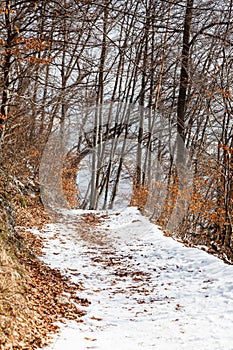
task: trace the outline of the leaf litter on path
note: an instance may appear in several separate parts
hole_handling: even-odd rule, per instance
[[[84,219],[91,215],[88,211],[76,210],[65,212],[61,221],[44,227],[42,236],[50,238],[45,244],[43,260],[52,267],[58,269],[75,283],[83,287],[78,292],[78,297],[91,301],[86,309],[87,313],[83,318],[84,322],[77,324],[71,322],[63,326],[60,334],[54,338],[54,343],[45,350],[81,349],[118,350],[167,349],[176,350],[187,350],[191,347],[209,350],[232,350],[233,334],[233,283],[232,278],[233,266],[227,265],[217,258],[195,248],[188,248],[164,234],[135,208],[128,208],[121,211],[93,212],[94,219]],[[93,345],[89,344],[93,338]]]

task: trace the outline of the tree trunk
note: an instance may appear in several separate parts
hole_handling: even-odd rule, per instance
[[[186,102],[186,98],[189,81],[189,65],[190,43],[190,34],[192,18],[194,0],[187,0],[184,24],[183,37],[182,51],[181,64],[181,68],[178,99],[177,112],[177,134],[178,132],[177,144],[178,150],[177,148],[178,163],[183,163],[184,152],[185,132],[185,120]]]
[[[9,93],[10,84],[10,80],[11,58],[11,49],[12,41],[14,37],[12,30],[10,16],[10,0],[6,1],[6,2],[4,14],[5,18],[5,24],[7,31],[7,37],[5,51],[5,58],[3,62],[3,86],[1,106],[0,123],[0,148],[1,148],[3,141],[4,137],[5,125],[8,117],[9,111],[10,91]]]

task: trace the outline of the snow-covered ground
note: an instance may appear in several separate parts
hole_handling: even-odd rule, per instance
[[[64,213],[63,220],[55,224],[50,224],[45,227],[42,233],[46,240],[44,261],[53,267],[58,268],[84,289],[78,292],[79,296],[87,299],[92,303],[86,309],[87,313],[82,324],[72,322],[62,326],[61,333],[55,336],[53,344],[43,350],[83,350],[87,349],[112,350],[168,350],[200,349],[205,350],[233,350],[233,266],[227,265],[217,258],[197,249],[186,247],[163,234],[156,226],[151,223],[134,208],[129,208],[116,212],[108,212],[108,217],[104,217],[102,223],[90,230],[80,223],[84,211],[72,211]],[[95,212],[101,215],[106,213]]]

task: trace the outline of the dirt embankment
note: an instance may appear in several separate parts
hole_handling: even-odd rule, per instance
[[[58,331],[57,321],[65,322],[67,319],[80,321],[83,314],[82,305],[88,305],[88,300],[83,300],[78,297],[78,287],[62,276],[59,271],[50,268],[42,263],[38,258],[44,242],[26,229],[35,226],[40,227],[49,220],[40,201],[39,193],[20,188],[11,178],[6,178],[5,173],[0,180],[0,285],[0,350],[15,349],[35,349],[44,345],[48,342],[52,333]]]

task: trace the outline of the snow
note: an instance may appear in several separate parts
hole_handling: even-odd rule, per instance
[[[93,212],[99,216],[107,214],[100,225],[93,227],[92,231],[88,230],[84,224],[80,223],[82,216],[88,211],[76,210],[63,212],[62,219],[56,223],[46,225],[40,234],[46,238],[43,260],[51,266],[59,269],[76,283],[84,287],[77,293],[81,297],[86,298],[92,303],[86,308],[87,314],[83,317],[84,323],[69,322],[61,327],[61,333],[55,336],[51,345],[43,350],[85,349],[116,350],[161,350],[165,349],[174,350],[202,349],[209,350],[233,350],[233,344],[233,266],[224,264],[221,260],[195,248],[188,248],[169,237],[164,236],[163,232],[146,218],[135,208],[129,208],[118,211]]]

